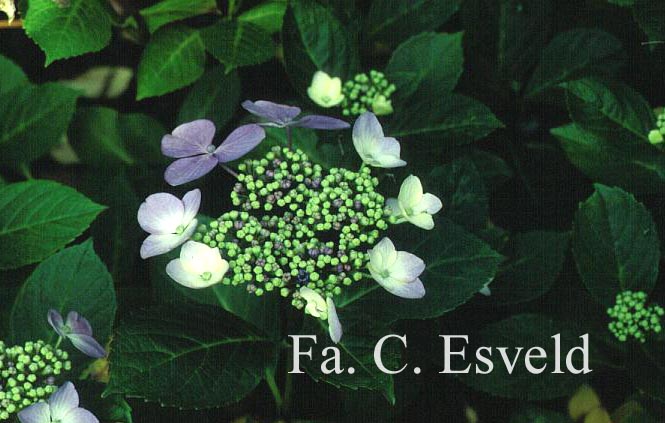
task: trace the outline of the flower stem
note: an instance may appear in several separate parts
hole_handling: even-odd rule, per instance
[[[286,130],[287,140],[287,145],[290,151],[291,150],[293,149],[292,134],[291,128],[288,126],[284,129]]]
[[[221,164],[221,167],[226,171],[237,179],[238,177],[238,173],[237,173],[228,166],[224,164]]]
[[[27,180],[31,180],[34,179],[32,173],[28,164],[24,162],[23,161],[20,165],[20,168],[21,172],[23,175]]]
[[[61,337],[60,335],[57,342],[56,341],[55,349],[58,349],[63,339],[62,335]]]
[[[265,378],[269,388],[273,396],[277,409],[281,412],[283,405],[283,401],[281,393],[277,385],[275,378],[274,370],[270,368],[265,368]]]

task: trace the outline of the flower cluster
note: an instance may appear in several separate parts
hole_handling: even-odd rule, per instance
[[[235,286],[243,285],[250,294],[258,296],[274,291],[289,299],[293,306],[314,317],[327,321],[332,340],[337,343],[342,335],[342,329],[333,298],[368,275],[389,292],[403,298],[423,298],[426,290],[419,277],[425,271],[425,263],[413,254],[397,250],[391,240],[382,236],[389,224],[408,222],[426,230],[434,227],[433,215],[442,208],[441,200],[424,191],[420,179],[412,175],[403,182],[398,198],[387,199],[378,191],[379,181],[370,168],[393,168],[407,165],[400,157],[400,145],[396,139],[385,136],[378,120],[373,113],[363,113],[355,122],[352,135],[354,147],[364,163],[358,171],[341,168],[326,169],[310,160],[303,151],[291,147],[291,127],[298,126],[316,129],[342,129],[349,126],[346,122],[323,116],[306,116],[299,118],[300,108],[264,101],[245,101],[242,107],[263,121],[258,125],[285,128],[289,147],[273,147],[263,158],[242,161],[236,171],[226,169],[238,180],[229,196],[234,208],[209,223],[201,224],[196,220],[201,195],[198,190],[191,191],[181,200],[167,193],[152,194],[140,207],[138,217],[140,225],[150,234],[140,252],[144,258],[170,251],[182,245],[180,257],[167,264],[166,272],[175,281],[189,288],[202,289],[218,283]],[[218,150],[211,146],[211,127],[198,121],[177,128],[178,133],[163,139],[167,152],[185,151],[205,140],[205,150],[214,156]],[[255,145],[255,138],[246,144],[240,136],[233,145]],[[180,169],[180,174],[203,174],[187,170],[189,164]]]
[[[238,180],[231,194],[233,205],[240,209],[226,213],[208,225],[201,226],[193,238],[211,247],[218,247],[230,265],[230,272],[222,282],[233,285],[246,284],[248,291],[260,296],[266,291],[279,290],[283,297],[292,296],[294,306],[301,309],[305,305],[298,294],[299,287],[306,286],[322,295],[340,294],[343,286],[348,286],[362,278],[361,270],[368,264],[366,250],[378,240],[379,232],[388,228],[384,210],[385,198],[375,190],[379,180],[372,176],[369,168],[364,168],[359,172],[335,168],[325,171],[299,150],[293,151],[286,148],[274,147],[263,159],[246,161],[239,166]]]
[[[327,108],[341,106],[343,116],[357,116],[370,111],[378,116],[391,114],[393,109],[390,97],[396,90],[396,86],[388,81],[383,73],[372,69],[369,74],[364,73],[356,74],[352,80],[346,81],[343,85],[340,77],[333,77],[322,71],[317,71],[314,75],[307,91],[308,95],[313,102],[322,107]]]
[[[342,103],[342,112],[344,116],[357,116],[371,110],[377,116],[392,114],[393,110],[390,98],[396,89],[395,85],[390,83],[382,72],[371,70],[369,74],[363,73],[358,74],[351,80],[345,82],[342,89],[344,96]]]
[[[656,129],[651,130],[648,136],[650,143],[654,145],[659,145],[665,143],[665,109],[658,114],[657,118]]]
[[[625,291],[617,295],[615,305],[607,310],[608,315],[615,320],[609,324],[609,329],[621,342],[625,342],[629,338],[633,338],[644,343],[648,332],[660,333],[662,329],[661,323],[661,319],[665,312],[663,308],[657,305],[646,306],[647,294],[642,292]]]
[[[27,342],[23,345],[8,347],[0,341],[0,420],[8,420],[10,416],[30,405],[44,399],[56,390],[55,384],[57,379],[66,372],[71,370],[72,366],[67,352],[57,349],[43,341],[39,340],[34,342]]]

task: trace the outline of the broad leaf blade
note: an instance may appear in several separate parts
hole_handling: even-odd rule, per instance
[[[17,343],[38,339],[42,339],[48,342],[55,341],[58,336],[47,322],[48,309],[55,309],[64,316],[71,311],[76,311],[90,321],[96,339],[104,345],[110,337],[116,310],[116,297],[112,279],[105,266],[94,251],[92,239],[82,244],[68,248],[52,256],[39,265],[21,288],[13,307],[10,320],[10,329],[12,340]]]
[[[29,84],[29,80],[21,68],[12,61],[4,56],[0,55],[0,96],[4,95],[18,87],[24,86]]]
[[[145,19],[148,30],[152,33],[167,24],[203,14],[211,13],[217,10],[216,0],[163,0],[149,7],[140,10],[140,15]]]
[[[179,124],[199,119],[207,119],[213,121],[219,131],[231,120],[240,100],[240,80],[236,72],[227,73],[222,66],[218,66],[206,72],[192,87],[181,107],[178,116]]]
[[[189,85],[198,79],[204,73],[205,59],[205,48],[199,32],[190,28],[179,25],[173,25],[162,29],[153,34],[142,55],[137,74],[137,100],[162,95]]]
[[[15,268],[40,261],[62,248],[81,234],[104,208],[88,199],[73,189],[51,181],[33,180],[0,187],[0,244],[11,247],[0,250],[0,269]]]
[[[596,192],[581,205],[575,216],[573,228],[573,252],[581,278],[585,286],[597,301],[606,306],[612,305],[617,294],[625,290],[644,291],[648,293],[654,288],[658,275],[660,255],[660,244],[656,227],[649,211],[630,194],[620,189],[595,184]]]
[[[35,41],[46,54],[46,66],[57,60],[81,55],[86,53],[99,51],[107,45],[111,38],[111,18],[105,6],[101,0],[71,0],[67,7],[61,7],[56,1],[48,0],[30,0],[25,20],[25,28],[27,35]]]
[[[274,44],[269,33],[257,26],[243,21],[232,21],[224,20],[202,31],[202,36],[207,50],[221,63],[225,65],[227,72],[239,67],[259,64],[269,60],[274,57],[275,51]]]
[[[175,406],[183,408],[203,408],[220,407],[239,401],[252,391],[261,381],[266,367],[274,358],[274,350],[271,343],[262,338],[244,332],[226,316],[213,309],[202,307],[189,307],[181,304],[177,307],[150,308],[147,315],[134,317],[119,326],[109,360],[111,364],[111,378],[104,395],[119,394],[158,402],[166,406]]]

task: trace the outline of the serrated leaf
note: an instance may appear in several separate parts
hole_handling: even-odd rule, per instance
[[[104,4],[99,0],[71,0],[67,6],[63,7],[53,0],[30,0],[24,24],[27,35],[35,41],[46,54],[46,66],[57,60],[81,55],[86,53],[99,51],[107,45],[111,38],[111,18]]]
[[[564,82],[592,75],[603,75],[612,74],[624,61],[626,56],[620,41],[613,36],[603,31],[595,29],[576,29],[558,34],[542,52],[540,63],[534,72],[525,92],[525,96],[533,97]]]
[[[421,32],[435,30],[449,20],[452,15],[456,13],[462,1],[456,0],[373,0],[370,7],[368,19],[369,37],[379,39],[393,45]]]
[[[601,78],[592,77],[568,82],[564,84],[569,112],[573,121],[584,130],[610,137],[616,137],[620,131],[626,131],[638,140],[648,142],[648,132],[655,127],[655,117],[653,111],[647,101],[638,93],[627,85]]]
[[[558,138],[563,149],[572,163],[594,181],[600,182],[608,185],[617,185],[631,191],[650,193],[662,192],[665,187],[665,155],[661,154],[656,148],[649,144],[626,139],[626,135],[617,134],[608,138],[583,130],[574,124],[551,129],[551,134]]]
[[[21,68],[12,61],[4,56],[0,55],[0,96],[4,95],[18,87],[29,85],[29,81],[26,75]]]
[[[419,89],[435,98],[450,92],[454,89],[463,71],[464,57],[462,47],[462,33],[448,34],[439,34],[431,32],[424,32],[405,41],[393,53],[385,71],[387,79],[398,87],[395,96],[397,101],[407,101],[412,94]]]
[[[298,90],[304,92],[309,85],[315,72],[319,70],[325,71],[332,76],[339,77],[343,80],[351,79],[360,69],[360,61],[357,38],[354,37],[354,32],[343,24],[334,13],[332,9],[321,4],[314,0],[297,0],[291,2],[284,19],[284,25],[282,35],[284,46],[284,59],[286,68],[290,78]]]
[[[137,80],[137,100],[162,95],[176,90],[191,84],[203,75],[205,64],[205,48],[199,32],[183,25],[174,25],[163,28],[153,34],[141,57],[138,69]]]
[[[451,311],[470,300],[475,294],[494,278],[503,257],[477,238],[449,220],[443,219],[437,221],[435,229],[427,234],[422,234],[405,224],[400,228],[402,236],[391,236],[398,250],[406,249],[424,260],[427,266],[426,271],[421,277],[426,290],[425,298],[415,300],[399,298],[389,293],[373,280],[364,280],[361,287],[354,289],[347,289],[336,303],[343,314],[347,308],[363,310],[374,319],[387,325],[402,319],[428,319],[437,317]]]
[[[339,343],[333,344],[329,338],[327,322],[307,316],[303,330],[305,334],[317,334],[317,345],[313,347],[313,360],[304,360],[302,364],[305,371],[316,381],[322,381],[339,388],[347,388],[355,390],[364,389],[381,392],[388,402],[394,406],[396,400],[393,376],[382,372],[377,368],[373,355],[376,342],[385,334],[390,333],[388,328],[375,321],[365,318],[364,314],[349,310],[339,317],[344,329],[344,334]],[[321,370],[321,363],[332,355],[322,356],[322,349],[333,345],[340,350],[340,360],[345,369],[343,373],[324,374]],[[400,360],[399,343],[386,342],[382,351],[382,361],[387,368],[398,369]],[[312,340],[302,339],[301,344],[301,349],[306,349],[312,344]],[[349,366],[354,368],[353,374],[348,373]]]
[[[42,260],[62,248],[81,234],[104,208],[88,199],[73,189],[51,181],[39,180],[11,184],[0,187],[0,244],[13,247],[0,250],[0,269],[16,268]]]
[[[462,95],[452,93],[443,97],[434,98],[426,97],[424,92],[422,96],[410,99],[410,104],[396,110],[392,120],[387,125],[386,132],[389,136],[398,137],[413,136],[418,142],[420,147],[426,150],[439,150],[444,143],[450,146],[470,143],[486,136],[503,125],[496,117],[488,107],[476,100]]]
[[[89,320],[93,328],[95,338],[104,345],[110,337],[116,310],[116,299],[113,281],[105,266],[94,251],[92,239],[81,244],[68,248],[50,257],[38,266],[21,288],[13,306],[10,319],[10,331],[12,340],[17,343],[38,339],[53,342],[59,337],[47,322],[48,309],[54,309],[65,315],[70,311],[76,311]]]
[[[630,194],[620,189],[596,184],[594,194],[579,206],[573,225],[573,251],[579,273],[583,283],[596,300],[605,306],[614,304],[616,295],[624,290],[643,291],[648,293],[654,288],[658,275],[660,255],[660,244],[656,227],[649,211]]]
[[[227,73],[222,65],[209,70],[192,86],[179,111],[178,120],[179,124],[199,119],[208,119],[214,122],[219,131],[230,121],[240,102],[240,80],[236,72]]]
[[[490,286],[492,293],[490,300],[495,304],[515,304],[536,299],[549,291],[556,280],[563,266],[567,251],[570,237],[570,233],[535,231],[513,235],[509,245],[509,251],[502,252],[511,258],[502,266],[495,280]]]
[[[155,4],[139,11],[140,15],[144,18],[149,31],[153,33],[163,26],[173,22],[204,14],[208,14],[217,10],[217,5],[216,0],[163,0]]]
[[[559,321],[547,316],[536,314],[520,314],[486,326],[481,331],[477,339],[478,345],[493,346],[491,360],[495,366],[490,374],[476,374],[472,366],[470,373],[457,375],[461,381],[472,388],[501,397],[531,401],[552,399],[570,395],[587,379],[589,375],[569,373],[566,368],[566,355],[571,348],[583,345],[580,336],[586,333],[573,322]],[[547,364],[546,370],[540,374],[530,374],[525,367],[523,359],[525,351],[534,346],[538,346],[546,350],[547,359],[533,361],[534,366],[539,367]],[[512,359],[516,347],[522,347],[524,350],[512,374],[508,373],[496,347],[508,347],[507,353]],[[555,354],[552,335],[561,334],[562,370],[564,374],[553,374]],[[601,361],[601,354],[590,341],[590,369],[595,370],[595,362]],[[582,367],[579,351],[573,358],[573,363],[578,370]],[[453,368],[464,368],[461,362]],[[477,363],[482,369],[486,369],[485,364]],[[473,362],[473,358],[468,359]]]
[[[48,83],[43,85],[19,87],[6,95],[0,96],[0,114],[3,118],[0,122],[0,161],[13,166],[23,162],[29,162],[40,157],[57,144],[67,128],[74,113],[78,93],[61,85],[53,83]]]
[[[77,110],[69,131],[69,139],[73,147],[83,162],[101,167],[123,164],[132,165],[135,161],[125,147],[118,127],[119,115],[116,110],[105,107],[91,106],[93,107],[81,107]]]
[[[431,170],[429,179],[430,183],[424,188],[441,198],[444,205],[443,214],[449,219],[472,232],[485,226],[488,218],[488,198],[482,178],[474,163],[467,158],[461,158]]]
[[[282,29],[283,19],[287,6],[287,0],[269,0],[243,12],[242,14],[238,16],[238,20],[256,25],[271,34],[278,32]]]
[[[221,63],[225,65],[227,73],[238,67],[260,64],[274,57],[275,47],[269,33],[257,26],[247,22],[223,20],[201,32],[207,51],[211,54]]]
[[[164,405],[185,408],[202,408],[221,407],[238,401],[251,392],[260,382],[267,364],[273,360],[274,350],[271,344],[264,339],[245,332],[223,315],[213,309],[204,307],[191,307],[181,304],[177,307],[150,308],[147,315],[135,316],[120,325],[115,336],[110,358],[111,378],[104,395],[119,394],[159,402]]]

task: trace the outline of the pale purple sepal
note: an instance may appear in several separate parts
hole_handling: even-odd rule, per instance
[[[89,411],[79,407],[79,396],[74,386],[71,382],[66,382],[49,398],[48,402],[38,402],[24,409],[18,413],[18,418],[21,423],[50,423],[54,422],[71,423],[99,423],[99,420]]]
[[[88,320],[73,310],[68,315],[65,323],[62,317],[58,311],[52,309],[48,311],[47,320],[59,336],[69,339],[76,348],[85,354],[93,358],[103,358],[106,354],[104,348],[92,337],[93,333],[92,328]]]
[[[195,180],[205,175],[217,166],[218,162],[217,158],[211,153],[190,157],[180,158],[167,167],[164,176],[166,182],[173,186],[181,185]]]
[[[166,157],[179,158],[188,157],[200,154],[209,153],[208,148],[212,143],[216,130],[214,123],[208,120],[198,120],[178,126],[170,135],[165,135],[162,140],[161,147],[162,152]]]
[[[264,129],[260,126],[256,124],[249,124],[238,127],[230,134],[215,151],[214,155],[220,163],[226,163],[240,158],[252,150],[262,142],[266,135]]]
[[[48,404],[43,402],[39,402],[32,405],[24,409],[18,413],[18,418],[21,423],[51,423],[51,419],[50,408]]]
[[[297,107],[289,106],[261,100],[254,102],[247,100],[242,103],[242,107],[254,115],[264,120],[260,124],[266,126],[280,127],[282,128],[290,126],[329,130],[344,129],[351,126],[347,123],[339,119],[318,115],[309,115],[297,120],[296,117],[301,113],[301,109]]]
[[[319,115],[309,115],[305,116],[294,123],[293,126],[315,129],[330,130],[336,130],[349,128],[350,124],[341,120],[335,118]]]

